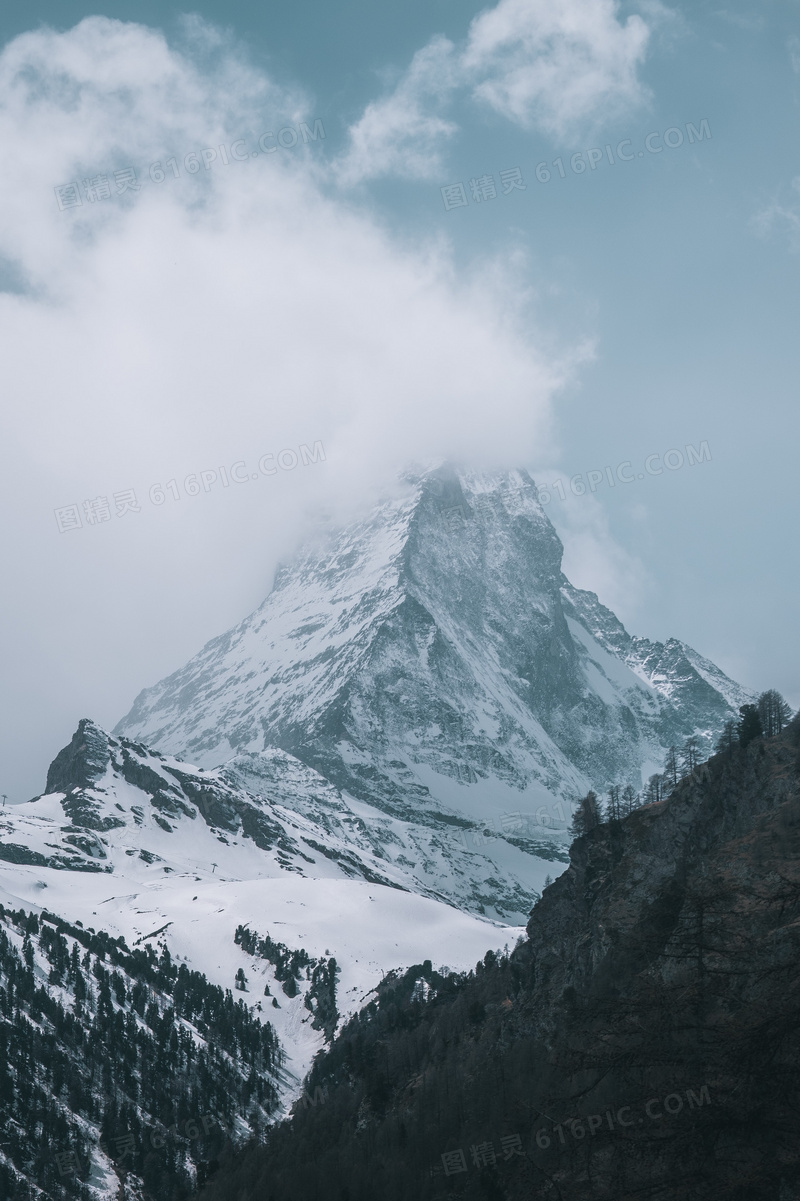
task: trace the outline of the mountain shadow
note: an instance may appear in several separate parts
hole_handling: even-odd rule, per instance
[[[505,958],[490,954],[469,974],[440,976],[428,962],[384,979],[375,1000],[353,1018],[315,1064],[292,1118],[271,1129],[264,1141],[228,1162],[200,1194],[205,1201],[436,1201],[454,1196],[484,1201],[622,1201],[789,1201],[800,1196],[800,724],[796,717],[782,733],[719,753],[679,784],[670,797],[600,826],[572,843],[570,866],[533,909],[524,940]]]

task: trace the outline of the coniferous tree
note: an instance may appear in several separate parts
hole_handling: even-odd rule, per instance
[[[680,777],[680,769],[678,756],[678,752],[676,746],[672,745],[667,750],[664,767],[663,778],[667,789],[670,793],[676,786]]]
[[[589,933],[603,914],[629,916],[629,895],[608,887],[608,909],[601,908],[610,851],[639,856],[638,838],[599,840],[574,857],[580,886],[569,906],[570,886],[549,890],[534,922],[534,950],[549,948],[548,928],[566,929],[572,913],[577,926],[587,898],[595,909],[576,936],[568,977],[552,961],[552,955],[519,955],[509,963],[484,961],[461,983],[425,977],[437,995],[430,1002],[420,998],[417,967],[406,984],[389,977],[375,1002],[347,1023],[325,1062],[316,1066],[289,1127],[281,1122],[239,1168],[211,1185],[210,1201],[309,1197],[356,1201],[378,1196],[397,1201],[430,1201],[441,1196],[570,1199],[625,1195],[691,1201],[696,1197],[777,1199],[787,1163],[795,1184],[797,1148],[797,957],[773,954],[771,901],[776,932],[796,921],[798,894],[788,872],[778,879],[748,868],[751,840],[736,848],[737,872],[729,871],[731,852],[720,829],[718,799],[730,796],[732,807],[756,771],[765,771],[770,762],[749,764],[735,761],[712,765],[709,791],[690,789],[686,810],[703,836],[701,857],[690,847],[690,869],[676,873],[676,888],[643,890],[635,924],[614,925],[607,967],[589,975]],[[530,1140],[530,1150],[502,1164],[503,1177],[470,1180],[466,1174],[453,1185],[433,1180],[447,1149],[492,1136],[491,1125],[504,1123]],[[659,1095],[667,1098],[658,1122],[629,1120],[627,1132],[612,1127],[647,1101]],[[652,813],[641,829],[645,868],[665,847],[654,834],[659,818]],[[542,1005],[553,1006],[544,1050],[536,1026]],[[786,740],[774,762],[794,766],[797,743]],[[763,831],[763,851],[784,850],[777,828]],[[561,1139],[561,1117],[595,1111],[597,1136],[589,1138],[593,1120],[566,1118]],[[795,836],[800,828],[796,819],[784,827]],[[669,815],[661,822],[671,840]],[[578,985],[561,989],[566,977]]]
[[[724,725],[715,747],[716,753],[724,753],[730,756],[739,744],[738,735],[737,723],[730,718]]]
[[[655,773],[649,777],[645,790],[644,797],[644,803],[647,804],[657,803],[663,799],[665,794],[664,778],[660,773]]]
[[[757,704],[746,704],[739,707],[740,719],[738,726],[738,735],[740,746],[744,748],[755,739],[761,737],[763,733],[762,725]]]
[[[693,735],[686,739],[681,749],[680,767],[683,776],[691,775],[701,760],[699,739]]]
[[[629,782],[622,791],[621,804],[622,816],[628,816],[639,804],[639,796]]]
[[[571,831],[573,837],[580,837],[591,832],[601,824],[602,817],[599,803],[596,795],[591,789],[585,797],[580,800],[573,816]]]
[[[609,821],[619,821],[622,815],[621,800],[621,790],[619,785],[612,785],[608,790],[607,817]]]
[[[761,724],[763,735],[767,737],[772,737],[778,735],[791,718],[791,709],[777,690],[770,689],[760,695],[757,704],[758,713]]]

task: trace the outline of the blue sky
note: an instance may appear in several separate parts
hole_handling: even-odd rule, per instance
[[[775,686],[800,705],[800,656],[794,629],[798,581],[797,487],[800,242],[800,4],[714,5],[615,4],[610,0],[501,0],[498,5],[302,3],[291,6],[197,5],[191,12],[162,4],[8,4],[3,8],[0,107],[5,183],[0,208],[0,326],[6,382],[3,562],[8,566],[2,648],[7,701],[2,723],[3,790],[18,801],[41,789],[46,765],[84,714],[112,726],[136,694],[261,601],[276,563],[313,525],[321,504],[342,517],[378,491],[402,459],[443,455],[527,467],[552,491],[548,511],[566,543],[565,568],[577,584],[597,590],[636,634],[683,638],[753,689]],[[148,501],[148,487],[189,473],[322,440],[328,461],[275,475],[235,494],[216,479],[196,499]],[[142,511],[59,532],[53,510],[134,489]],[[238,142],[250,160],[195,166],[188,154]],[[60,211],[53,188],[77,182],[82,204]],[[114,173],[132,166],[140,189],[116,196]],[[467,203],[446,209],[441,188],[461,184]],[[83,181],[101,177],[112,193],[91,201]],[[519,186],[504,194],[501,173],[517,169]],[[321,119],[326,138],[304,137]],[[686,449],[708,445],[697,463]]]

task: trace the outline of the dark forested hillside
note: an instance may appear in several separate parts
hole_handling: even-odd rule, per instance
[[[277,1104],[276,1081],[282,1058],[272,1026],[260,1023],[239,1000],[184,964],[175,964],[164,947],[158,955],[151,945],[129,950],[123,939],[73,926],[44,911],[40,915],[0,908],[0,1198],[4,1201],[89,1201],[118,1181],[120,1189],[101,1193],[141,1201],[177,1201],[194,1193],[216,1166],[221,1152],[233,1142],[262,1129]]]
[[[427,1201],[454,1196],[491,1201],[580,1201],[594,1199],[789,1201],[800,1196],[800,729],[797,719],[777,736],[730,745],[676,786],[669,797],[597,826],[572,843],[570,868],[546,891],[532,913],[527,938],[507,958],[490,955],[466,976],[439,976],[429,962],[383,981],[377,1000],[351,1020],[316,1064],[295,1115],[221,1171],[201,1194],[206,1201]]]

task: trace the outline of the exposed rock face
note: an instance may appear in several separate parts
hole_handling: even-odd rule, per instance
[[[636,784],[660,766],[666,746],[696,732],[707,741],[750,695],[687,646],[674,640],[662,645],[631,637],[593,594],[574,589],[561,573],[562,544],[537,499],[536,487],[525,471],[485,475],[443,468],[410,481],[404,493],[278,571],[272,591],[259,609],[234,629],[210,642],[188,665],[141,694],[117,730],[191,761],[213,767],[239,752],[280,746],[348,793],[395,815],[424,822],[452,812],[487,821],[505,808],[531,814],[554,799],[616,782]]]
[[[753,904],[752,921],[756,924],[760,893],[767,901],[785,866],[796,871],[797,834],[795,819],[800,818],[800,723],[797,719],[785,734],[768,742],[760,739],[728,756],[719,754],[680,783],[672,797],[636,811],[622,823],[606,823],[572,843],[569,868],[544,893],[528,922],[529,953],[536,972],[537,996],[551,1012],[567,988],[583,996],[590,994],[597,978],[612,980],[618,956],[620,969],[630,973],[632,948],[665,957],[677,936],[693,937],[689,926],[702,896],[732,898],[743,918],[748,902]],[[793,831],[793,837],[781,848],[782,829]],[[733,953],[734,948],[720,943],[714,953]]]
[[[226,773],[206,772],[125,738],[110,735],[89,719],[83,718],[70,743],[54,758],[47,775],[46,793],[6,814],[4,833],[12,837],[0,840],[0,859],[68,870],[113,871],[121,856],[133,854],[132,842],[151,844],[137,849],[146,862],[177,858],[187,868],[204,865],[208,840],[237,836],[266,853],[279,870],[299,871],[314,860],[303,852],[297,826],[281,803],[291,799],[297,808],[311,807],[322,781],[281,752],[277,766],[259,756],[260,779],[268,796],[249,794],[239,773],[247,774],[247,761],[229,765]],[[348,874],[385,881],[360,860],[353,848],[337,846],[334,838],[329,857],[336,860],[340,852],[347,856]],[[329,803],[336,804],[336,794],[328,787]],[[317,826],[309,825],[304,834],[317,833]],[[24,839],[24,845],[13,841],[14,834]],[[164,839],[162,834],[177,835],[177,839]]]
[[[800,719],[780,737],[717,756],[682,783],[670,799],[634,813],[622,823],[606,825],[572,845],[570,868],[545,892],[528,925],[529,943],[520,954],[531,966],[533,989],[524,1017],[548,1051],[538,1108],[557,1119],[604,1115],[624,1104],[645,1114],[628,1128],[605,1129],[592,1149],[574,1139],[562,1158],[554,1147],[541,1163],[553,1171],[553,1184],[541,1197],[556,1197],[558,1186],[573,1198],[619,1194],[661,1197],[797,1197],[800,1183],[797,1064],[800,1053]]]
[[[211,643],[181,670],[140,696],[113,739],[86,721],[51,766],[47,787],[74,829],[45,848],[9,834],[0,855],[20,857],[20,844],[56,863],[93,870],[115,870],[106,835],[144,820],[131,806],[123,785],[131,786],[154,834],[187,831],[197,814],[223,838],[241,834],[295,872],[326,857],[343,874],[419,892],[478,914],[514,923],[524,923],[547,875],[565,861],[571,797],[613,782],[635,784],[660,766],[665,747],[695,732],[707,741],[748,695],[689,647],[673,640],[662,646],[632,637],[593,594],[574,589],[561,573],[562,546],[524,471],[484,475],[445,468],[410,480],[399,495],[278,571],[272,592],[253,615]],[[170,861],[173,853],[155,838],[139,849]]]
[[[328,1100],[315,1113],[304,1112],[212,1182],[203,1201],[235,1195],[249,1201],[269,1190],[276,1201],[298,1196],[391,1196],[397,1201],[432,1201],[446,1195],[514,1201],[609,1201],[622,1197],[657,1201],[796,1201],[800,1189],[800,717],[783,734],[713,758],[664,800],[575,841],[568,870],[547,890],[530,917],[527,939],[506,959],[488,955],[467,978],[442,978],[426,964],[387,979],[374,1002],[344,1029],[308,1079]]]
[[[256,754],[241,753],[218,769],[198,768],[121,736],[113,737],[85,718],[68,746],[58,754],[47,779],[60,787],[8,812],[0,823],[0,861],[68,870],[130,875],[132,856],[167,873],[215,872],[217,865],[234,879],[282,875],[359,880],[421,895],[506,922],[524,923],[547,873],[567,862],[567,850],[546,835],[521,831],[521,817],[513,815],[504,828],[490,830],[467,818],[428,813],[425,821],[409,821],[374,810],[341,792],[317,772],[282,750],[272,749]]]
[[[110,753],[107,738],[102,730],[89,719],[83,718],[79,723],[78,727],[69,744],[59,752],[48,769],[45,793],[64,792],[91,787],[103,776],[110,762]]]

